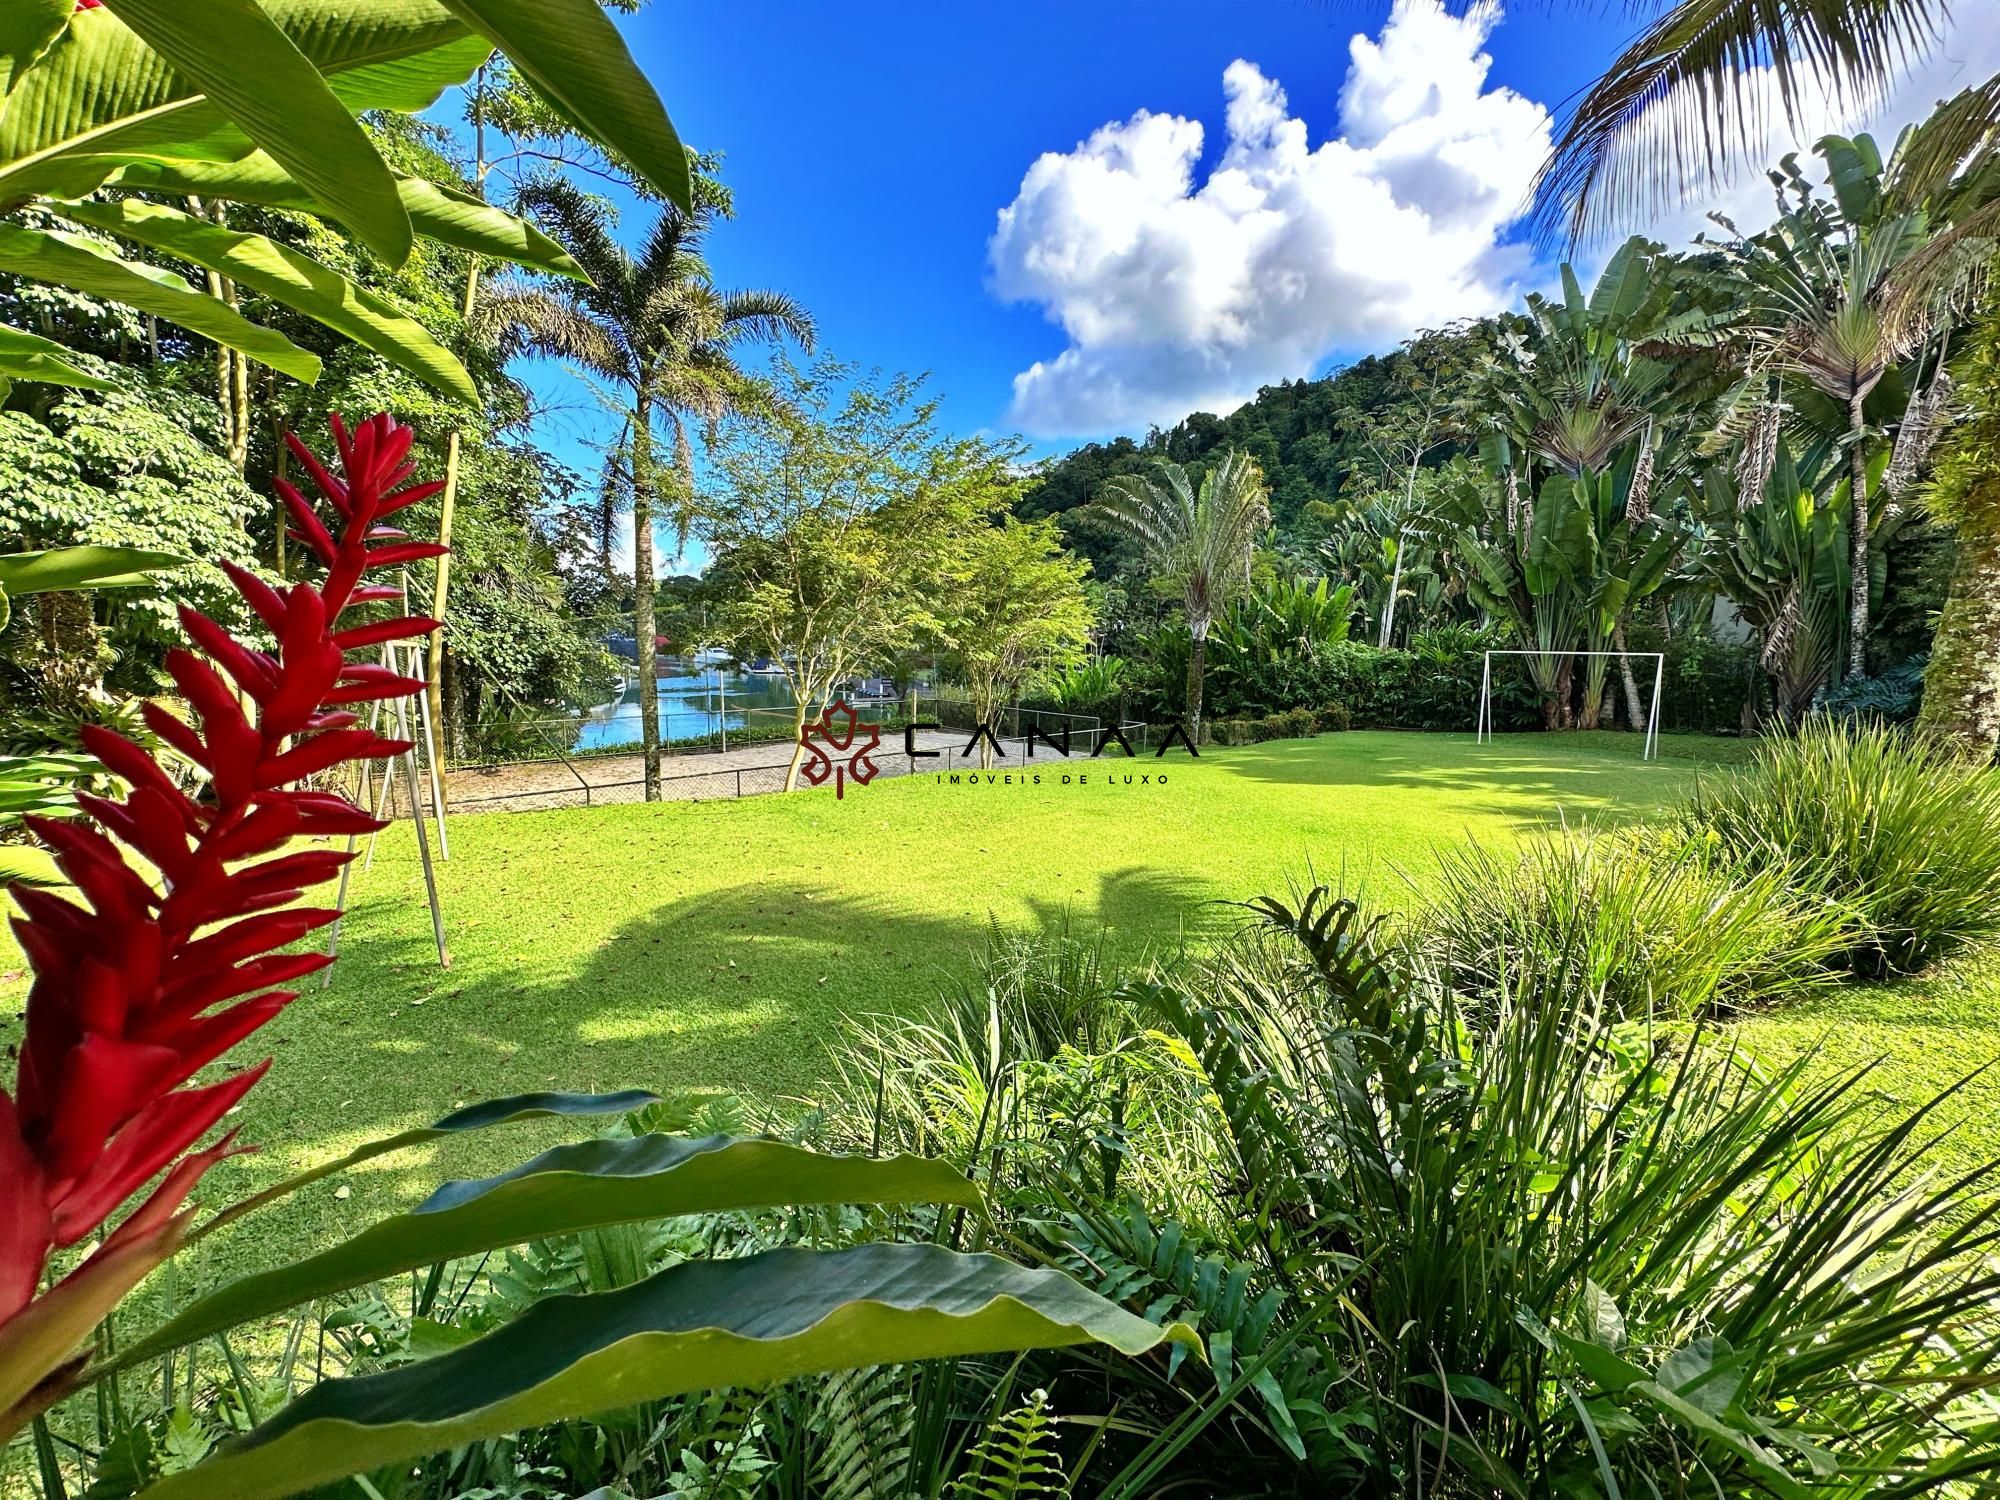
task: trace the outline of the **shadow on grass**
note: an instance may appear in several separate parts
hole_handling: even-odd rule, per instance
[[[426,924],[386,899],[364,900],[350,919],[349,947],[330,990],[306,992],[268,1033],[278,1063],[247,1099],[240,1123],[262,1151],[218,1167],[204,1196],[217,1204],[473,1101],[541,1090],[596,1092],[637,1086],[668,1095],[731,1093],[754,1105],[788,1106],[821,1089],[849,1018],[918,1011],[969,976],[996,927],[970,887],[963,916],[920,915],[868,895],[831,894],[797,882],[762,880],[659,905],[622,924],[573,967],[538,973],[503,950],[467,943],[453,971],[438,971]],[[207,1244],[198,1280],[322,1247],[396,1208],[408,1208],[449,1177],[490,1174],[579,1131],[578,1127],[531,1123],[397,1154],[310,1187],[287,1206]],[[1204,882],[1136,866],[1102,874],[1090,899],[1030,898],[1031,921],[1003,924],[1012,933],[1067,921],[1085,937],[1107,929],[1107,952],[1131,960],[1239,919]]]

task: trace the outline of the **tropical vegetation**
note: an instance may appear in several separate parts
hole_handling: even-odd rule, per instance
[[[1990,1095],[1991,1016],[1953,1043],[1919,1023],[1989,1005],[2000,930],[2000,495],[1995,482],[2000,79],[1969,87],[1891,144],[1835,134],[1776,164],[1768,223],[1725,221],[1683,249],[1632,236],[1521,306],[1167,429],[1030,465],[1020,440],[951,432],[928,382],[817,353],[812,313],[783,292],[722,290],[733,197],[719,154],[686,147],[607,15],[643,0],[231,0],[198,20],[159,0],[21,0],[0,21],[0,858],[21,956],[0,1137],[0,1484],[69,1495],[455,1497],[1258,1493],[1439,1496],[1980,1494],[2000,1469],[2000,1287]],[[625,685],[614,647],[637,669],[643,797],[663,797],[662,654],[746,664],[789,689],[787,793],[798,789],[813,716],[856,693],[923,723],[916,683],[979,748],[841,803],[800,797],[457,822],[445,883],[466,904],[456,967],[414,963],[396,889],[438,876],[422,820],[414,866],[368,775],[433,738],[453,761],[567,724]],[[1660,0],[1644,34],[1573,109],[1539,189],[1542,221],[1571,254],[1758,139],[1750,70],[1802,94],[1881,86],[1934,18],[1930,0],[1770,9]],[[581,474],[538,447],[523,359],[564,362],[620,428]],[[1893,1068],[1851,1061],[1853,1034],[1800,1043],[1801,1017],[1870,1015]],[[341,907],[381,844],[388,878],[358,913],[332,990]],[[1750,740],[1653,736],[1660,720]],[[661,578],[662,539],[701,576]]]

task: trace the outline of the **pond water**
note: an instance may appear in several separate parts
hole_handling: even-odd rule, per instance
[[[663,742],[716,735],[753,726],[761,730],[777,724],[788,729],[794,699],[788,683],[781,676],[749,673],[731,669],[663,663],[658,677],[660,734]],[[575,748],[585,750],[637,743],[641,737],[641,714],[637,678],[629,680],[624,696],[615,706],[586,715]],[[864,721],[880,719],[884,710],[857,705]]]

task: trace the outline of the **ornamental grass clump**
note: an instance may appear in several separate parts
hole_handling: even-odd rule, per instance
[[[1437,894],[1415,923],[1416,945],[1463,996],[1498,994],[1510,974],[1528,968],[1562,975],[1573,991],[1560,999],[1567,1009],[1587,1001],[1621,1017],[1648,1015],[1676,1018],[1722,1013],[1785,1000],[1838,980],[1832,967],[1847,950],[1855,919],[1846,905],[1797,889],[1786,867],[1740,869],[1699,842],[1644,829],[1606,832],[1571,830],[1534,838],[1517,851],[1468,844],[1439,856]]]
[[[298,903],[353,856],[334,849],[285,850],[296,838],[361,834],[382,826],[341,796],[295,785],[346,761],[389,757],[409,747],[363,726],[355,707],[420,691],[423,683],[347,654],[436,629],[436,621],[407,615],[341,625],[349,608],[401,600],[399,588],[363,583],[366,572],[439,555],[443,547],[408,540],[385,519],[438,491],[438,484],[409,485],[411,432],[381,414],[350,432],[334,418],[343,477],[335,478],[296,437],[287,440],[337,518],[337,536],[296,488],[278,481],[296,532],[327,569],[324,581],[278,591],[241,568],[223,567],[276,642],[272,653],[246,647],[210,618],[185,608],[180,621],[197,649],[169,652],[166,668],[199,716],[199,729],[152,703],[144,711],[151,732],[207,774],[208,795],[191,798],[139,743],[96,725],[82,730],[86,748],[132,789],[123,803],[84,793],[77,800],[93,821],[27,818],[81,898],[16,885],[16,932],[34,974],[14,1091],[0,1096],[0,1420],[70,1356],[125,1292],[177,1249],[189,1226],[188,1197],[208,1168],[236,1150],[233,1132],[199,1152],[190,1149],[263,1076],[268,1060],[213,1083],[190,1085],[196,1073],[276,1016],[297,994],[286,986],[330,962],[324,955],[282,951],[338,914]],[[37,1295],[53,1256],[94,1236],[163,1170],[165,1174],[79,1266]]]
[[[1874,977],[1918,971],[1945,957],[2000,940],[2000,773],[1977,766],[1905,731],[1881,725],[1852,725],[1816,717],[1794,736],[1770,740],[1760,749],[1753,768],[1697,787],[1679,821],[1685,837],[1709,846],[1715,857],[1751,871],[1779,873],[1804,894],[1840,904],[1852,914],[1841,962],[1859,973]]]
[[[1128,1500],[1159,1493],[1410,1497],[1596,1496],[1984,1495],[2000,1465],[2000,1211],[1995,1167],[1937,1174],[1931,1152],[1958,1089],[1916,1107],[1884,1109],[1870,1068],[1840,1069],[1811,1053],[1769,1068],[1703,1028],[1631,1024],[1572,998],[1592,988],[1579,952],[1528,952],[1470,997],[1415,969],[1352,904],[1318,890],[1250,903],[1260,923],[1217,947],[1138,974],[1115,992],[1140,1029],[1094,1052],[1069,1047],[1050,1062],[915,1027],[857,1055],[849,1125],[888,1147],[948,1140],[983,1175],[999,1228],[1124,1305],[1194,1326],[1209,1359],[1094,1366],[1038,1355],[1021,1370],[1081,1432],[1066,1467],[1077,1493]],[[906,1073],[927,1086],[896,1094]]]

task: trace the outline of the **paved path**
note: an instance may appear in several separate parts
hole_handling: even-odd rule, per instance
[[[450,812],[515,811],[643,801],[642,758],[635,754],[447,771],[446,800]],[[665,756],[662,767],[662,800],[709,800],[782,791],[790,746],[778,741],[721,752],[702,752]],[[941,752],[942,759],[915,762],[923,772],[977,766],[979,756],[963,757],[966,737],[962,732],[918,731],[918,748]],[[914,765],[904,753],[901,733],[885,734],[882,751],[875,757],[879,776],[909,775]],[[1021,764],[1022,741],[1003,738],[1007,764]]]

